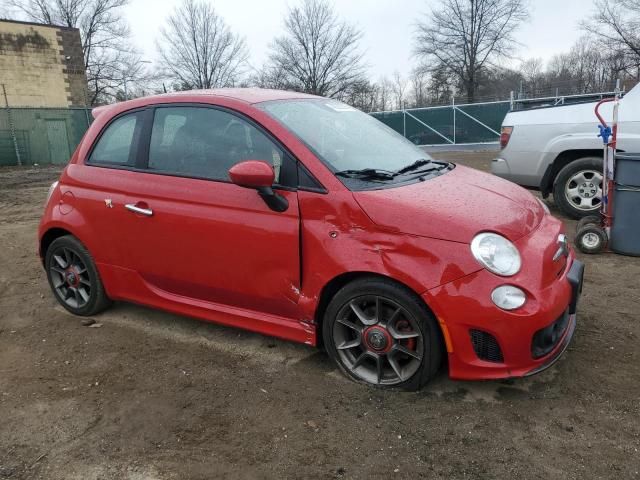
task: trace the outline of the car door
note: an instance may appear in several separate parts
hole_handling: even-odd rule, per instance
[[[77,209],[85,221],[78,225],[83,231],[92,247],[92,254],[96,263],[114,266],[124,266],[128,263],[127,256],[127,244],[122,236],[121,227],[128,216],[123,208],[126,197],[127,178],[132,174],[138,150],[138,143],[142,134],[144,113],[140,110],[123,113],[112,120],[102,131],[93,145],[84,163],[70,163],[66,170],[69,185],[60,186],[64,196],[73,199],[70,205]]]
[[[168,106],[155,108],[150,134],[146,172],[138,172],[129,184],[126,205],[129,215],[124,229],[128,237],[130,266],[156,294],[172,296],[187,301],[203,301],[289,317],[296,317],[300,270],[299,233],[300,226],[296,191],[280,189],[279,193],[288,199],[289,207],[285,212],[276,212],[270,209],[255,190],[239,187],[228,180],[228,168],[243,160],[264,160],[274,166],[277,182],[284,178],[283,162],[286,158],[283,149],[251,122],[228,111],[204,106]]]

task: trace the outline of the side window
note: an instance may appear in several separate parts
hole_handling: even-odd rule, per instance
[[[152,170],[217,180],[229,180],[228,171],[234,165],[245,160],[263,160],[274,166],[276,183],[280,183],[280,172],[285,153],[257,128],[237,116],[217,109],[200,107],[159,107],[155,111],[150,143],[148,168]]]
[[[94,164],[109,165],[132,166],[135,160],[134,155],[134,142],[137,136],[141,127],[141,113],[137,112],[124,115],[118,118],[109,125],[99,138],[89,158],[89,162]]]

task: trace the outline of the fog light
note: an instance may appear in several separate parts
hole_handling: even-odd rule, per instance
[[[524,305],[526,301],[526,295],[524,291],[516,287],[508,285],[503,285],[494,290],[491,295],[492,300],[496,306],[504,310],[514,310]]]

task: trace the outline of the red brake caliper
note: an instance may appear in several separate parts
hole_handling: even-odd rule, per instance
[[[397,324],[396,329],[401,333],[405,332],[406,333],[412,331],[410,324],[407,320],[400,320]],[[398,342],[403,343],[410,350],[415,352],[416,344],[416,338],[410,338],[408,339],[401,340]]]

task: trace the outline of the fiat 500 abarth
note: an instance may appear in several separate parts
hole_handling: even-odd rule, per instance
[[[432,160],[423,151],[375,119],[340,102],[297,93],[251,89],[182,92],[133,100],[93,110],[95,119],[59,179],[52,185],[39,229],[39,250],[53,293],[62,306],[76,315],[94,315],[116,300],[128,301],[324,348],[347,377],[373,385],[416,389],[432,378],[445,359],[452,379],[491,379],[527,376],[547,368],[564,352],[575,330],[575,314],[584,270],[566,241],[561,225],[535,197],[515,184],[465,167]]]

